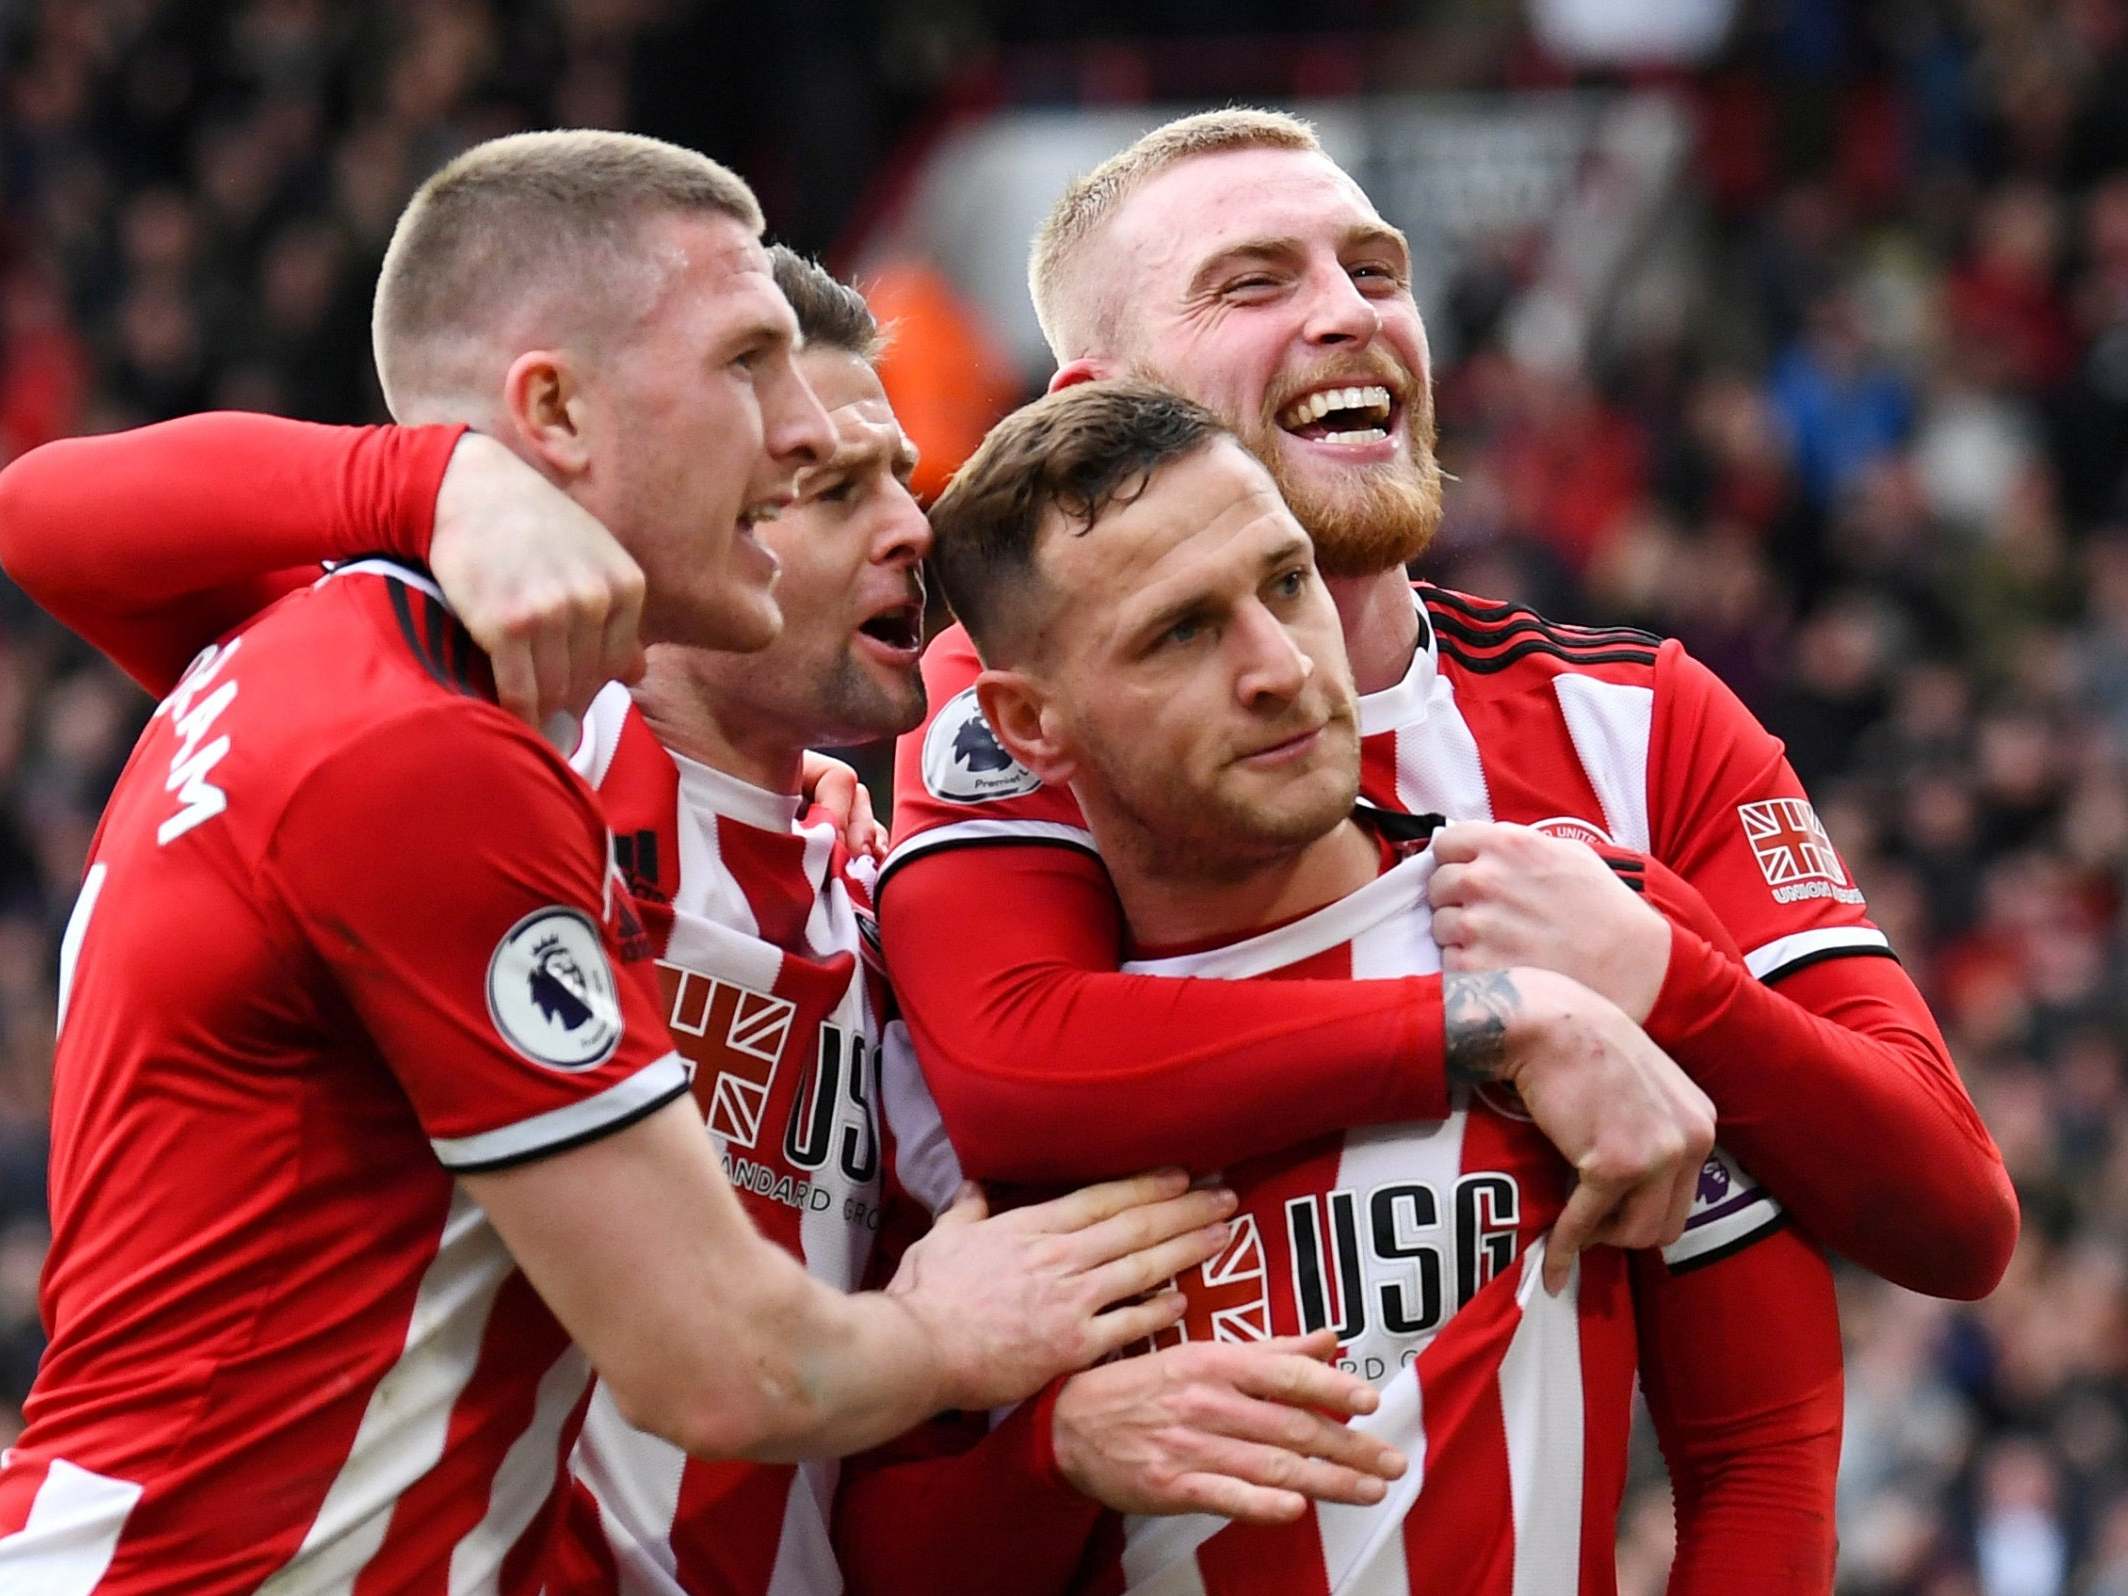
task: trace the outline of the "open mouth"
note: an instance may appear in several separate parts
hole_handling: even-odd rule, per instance
[[[1321,389],[1294,402],[1278,413],[1277,422],[1286,431],[1304,439],[1336,445],[1360,445],[1380,442],[1387,438],[1396,413],[1396,402],[1389,389],[1378,384]]]
[[[898,652],[913,652],[920,648],[922,640],[923,606],[911,600],[880,612],[864,620],[857,629],[862,635]]]

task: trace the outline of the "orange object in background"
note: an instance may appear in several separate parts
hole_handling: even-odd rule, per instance
[[[955,469],[973,452],[991,425],[1020,401],[1026,390],[1013,362],[984,325],[981,312],[964,301],[939,271],[920,260],[901,260],[862,276],[861,285],[874,314],[889,331],[890,341],[879,371],[895,413],[921,453],[913,484],[918,497],[928,502],[941,490]]]

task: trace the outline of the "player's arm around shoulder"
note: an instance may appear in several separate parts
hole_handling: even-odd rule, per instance
[[[624,967],[641,958],[593,794],[553,751],[493,705],[438,693],[343,740],[299,779],[276,833],[267,872],[408,1098],[437,1157],[481,1204],[529,1278],[610,1384],[624,1415],[695,1452],[783,1457],[848,1451],[887,1438],[940,1408],[1000,1406],[1173,1321],[1180,1299],[1133,1300],[1222,1246],[1231,1194],[1192,1192],[1173,1170],[1092,1189],[1040,1212],[983,1223],[979,1198],[961,1202],[912,1250],[889,1291],[846,1297],[820,1285],[751,1228],[719,1169],[647,983]]]
[[[1706,1252],[1673,1266],[1658,1252],[1636,1253],[1632,1263],[1643,1388],[1671,1477],[1679,1544],[1668,1587],[1673,1596],[1808,1596],[1831,1591],[1836,1547],[1835,1492],[1843,1409],[1842,1354],[1834,1285],[1824,1256],[1793,1227],[1762,1228],[1735,1250]]]
[[[1966,1300],[1986,1295],[2005,1271],[2020,1228],[2015,1190],[1923,997],[1898,960],[1779,743],[1707,668],[1670,643],[1659,658],[1649,769],[1651,852],[1674,870],[1735,939],[1737,958],[1678,918],[1670,966],[1648,1027],[1717,1096],[1728,1142],[1769,1180],[1808,1230],[1838,1252],[1909,1289]],[[1769,1053],[1784,1060],[1778,1076],[1751,1066]]]

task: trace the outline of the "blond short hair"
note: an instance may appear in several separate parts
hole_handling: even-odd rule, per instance
[[[1088,242],[1135,191],[1172,166],[1195,157],[1256,147],[1318,153],[1322,147],[1311,123],[1286,113],[1250,107],[1233,107],[1185,116],[1157,127],[1067,186],[1034,237],[1029,266],[1030,293],[1046,340],[1059,364],[1089,352],[1085,345],[1105,332],[1116,306],[1083,306],[1074,290]]]
[[[697,151],[634,133],[577,129],[515,134],[483,142],[455,158],[420,186],[398,220],[381,268],[373,308],[373,343],[381,384],[395,414],[412,394],[476,379],[461,356],[530,304],[551,299],[582,323],[639,298],[662,278],[662,269],[642,246],[642,223],[666,215],[722,214],[759,235],[764,219],[752,190],[736,173]]]

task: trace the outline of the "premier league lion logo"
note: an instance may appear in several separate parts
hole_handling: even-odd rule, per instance
[[[1041,783],[1005,750],[983,717],[974,688],[968,688],[946,703],[925,734],[922,770],[926,786],[935,796],[953,803],[973,804],[1026,795],[1037,791]]]
[[[1710,1157],[1703,1166],[1698,1177],[1696,1196],[1700,1204],[1711,1205],[1719,1203],[1730,1192],[1731,1178],[1728,1167],[1720,1157]]]
[[[979,715],[964,722],[954,737],[954,762],[975,774],[1010,769],[1013,763],[983,719]]]
[[[501,1037],[520,1054],[545,1067],[569,1072],[593,1068],[612,1055],[620,1039],[622,1027],[613,971],[597,927],[584,912],[558,905],[526,915],[504,935],[490,961],[486,982],[489,1013]]]
[[[583,971],[557,937],[548,937],[532,948],[533,965],[528,978],[528,997],[549,1020],[574,1033],[593,1018],[587,999],[589,988]]]

